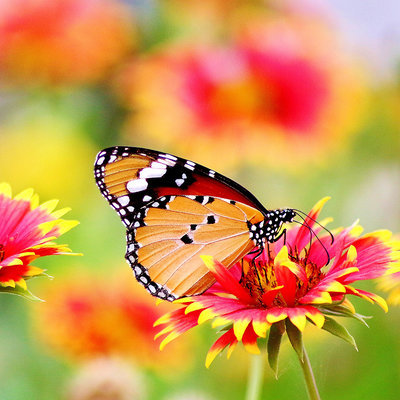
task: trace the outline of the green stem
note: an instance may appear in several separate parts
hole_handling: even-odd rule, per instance
[[[261,392],[263,380],[264,370],[264,361],[262,355],[252,355],[251,362],[249,370],[248,383],[245,400],[259,400]]]
[[[303,358],[302,360],[300,356],[298,357],[302,368],[307,388],[308,394],[310,400],[320,400],[320,396],[318,390],[315,379],[310,362],[310,361],[305,348],[303,344]]]

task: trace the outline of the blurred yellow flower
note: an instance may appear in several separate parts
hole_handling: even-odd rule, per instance
[[[389,293],[387,300],[389,304],[400,306],[400,266],[394,273],[388,274],[379,279],[378,288],[385,291]],[[393,256],[397,259],[400,265],[400,249],[393,249]],[[400,235],[398,233],[396,237],[399,241]]]
[[[18,183],[19,188],[33,186],[44,197],[52,197],[61,198],[75,209],[86,205],[81,200],[91,188],[95,189],[92,178],[89,172],[96,149],[85,136],[83,129],[78,123],[67,115],[58,114],[43,108],[37,107],[25,115],[20,112],[19,119],[5,123],[0,127],[0,132],[2,139],[2,145],[0,161],[0,168],[4,180]]]
[[[116,81],[116,87],[125,104],[134,110],[126,125],[126,137],[132,142],[176,152],[220,170],[242,160],[265,163],[279,168],[289,166],[297,169],[303,164],[323,162],[328,152],[343,147],[359,121],[363,86],[359,68],[345,54],[331,31],[324,25],[315,21],[311,26],[309,19],[254,17],[250,21],[238,23],[226,43],[211,43],[200,40],[166,45],[134,61],[123,70]]]
[[[161,304],[156,307],[154,299],[140,287],[131,275],[130,271],[126,269],[126,274],[117,276],[112,278],[95,276],[95,271],[91,273],[75,273],[69,278],[59,278],[40,293],[47,302],[33,309],[34,326],[36,331],[43,341],[47,345],[57,353],[71,360],[83,361],[101,356],[116,356],[133,359],[142,367],[162,370],[168,374],[168,367],[181,368],[188,368],[192,358],[191,353],[187,351],[187,342],[180,346],[176,346],[170,353],[160,354],[158,346],[153,339],[156,329],[153,324],[166,310],[170,310],[169,304]]]
[[[0,72],[9,80],[25,83],[73,84],[78,83],[90,83],[103,78],[110,68],[122,59],[132,47],[132,30],[125,6],[116,0],[14,0],[0,3]]]

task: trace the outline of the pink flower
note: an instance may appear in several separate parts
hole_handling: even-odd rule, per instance
[[[350,316],[359,318],[347,296],[354,295],[378,304],[387,311],[386,302],[377,295],[354,287],[353,283],[362,280],[374,279],[399,270],[400,266],[398,252],[400,248],[400,241],[391,239],[391,233],[387,231],[379,231],[360,236],[362,229],[357,225],[335,231],[333,244],[329,235],[322,235],[320,227],[314,221],[328,198],[324,198],[312,209],[303,225],[290,227],[287,232],[285,244],[283,239],[269,246],[259,257],[248,256],[228,270],[220,263],[207,256],[203,256],[203,260],[215,276],[217,283],[202,295],[178,300],[183,306],[158,320],[156,325],[167,325],[157,336],[166,335],[161,344],[161,349],[170,341],[191,328],[208,320],[213,320],[213,327],[225,327],[224,332],[212,346],[207,356],[206,365],[209,366],[214,359],[225,347],[229,346],[228,357],[238,341],[242,343],[250,353],[259,353],[256,339],[265,337],[272,327],[282,335],[289,320],[300,332],[304,331],[307,321],[352,342],[352,337],[330,317],[333,316]],[[307,225],[316,233],[320,233],[319,239],[310,236],[311,232]]]
[[[58,244],[52,241],[79,223],[77,221],[60,219],[64,214],[69,211],[68,207],[54,212],[58,200],[52,200],[39,205],[38,196],[30,189],[25,190],[12,199],[10,185],[1,182],[0,187],[0,291],[11,292],[29,296],[30,294],[27,289],[26,279],[43,274],[44,270],[30,264],[39,257],[50,255],[71,254],[67,245]]]

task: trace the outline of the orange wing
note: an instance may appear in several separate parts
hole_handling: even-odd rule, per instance
[[[202,293],[215,282],[212,275],[202,261],[199,255],[211,255],[228,267],[232,265],[253,249],[255,245],[249,234],[248,221],[254,224],[263,220],[263,216],[258,210],[242,203],[211,197],[181,196],[168,196],[163,198],[163,208],[160,208],[160,200],[149,204],[142,225],[134,229],[128,231],[128,248],[126,256],[135,272],[137,279],[143,283],[151,292],[159,297],[165,297],[169,299],[198,294]]]
[[[155,296],[171,300],[180,297],[201,293],[211,286],[214,279],[201,260],[200,255],[211,255],[229,267],[246,254],[258,244],[249,228],[248,222],[254,224],[263,222],[268,212],[249,191],[230,179],[212,170],[188,160],[169,154],[147,149],[117,146],[100,151],[95,162],[94,173],[96,182],[102,194],[116,211],[127,228],[127,248],[126,257],[134,271],[139,282]]]

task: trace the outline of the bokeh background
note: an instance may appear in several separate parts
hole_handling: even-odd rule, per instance
[[[153,337],[152,321],[172,306],[159,305],[137,284],[124,260],[124,227],[97,191],[91,171],[96,153],[104,147],[123,144],[158,149],[191,159],[227,175],[249,188],[269,209],[288,206],[308,211],[321,196],[332,195],[322,217],[334,216],[332,227],[351,224],[358,218],[367,231],[385,228],[400,232],[400,67],[400,6],[397,1],[291,0],[202,0],[0,0],[0,180],[9,182],[15,193],[32,186],[44,201],[58,197],[61,206],[71,206],[70,218],[78,219],[81,224],[59,240],[84,256],[43,258],[36,263],[55,278],[30,281],[30,289],[46,302],[34,304],[16,296],[2,295],[0,303],[0,399],[8,400],[243,399],[250,357],[240,350],[228,361],[222,356],[208,370],[204,368],[205,353],[215,338],[206,325],[159,352]],[[399,399],[400,387],[400,310],[393,306],[387,315],[380,308],[354,300],[360,313],[372,316],[368,328],[352,321],[344,322],[358,341],[359,352],[340,340],[310,328],[306,332],[306,340],[322,399]],[[306,395],[295,355],[284,345],[278,381],[267,367],[264,374],[263,398],[306,399]]]

